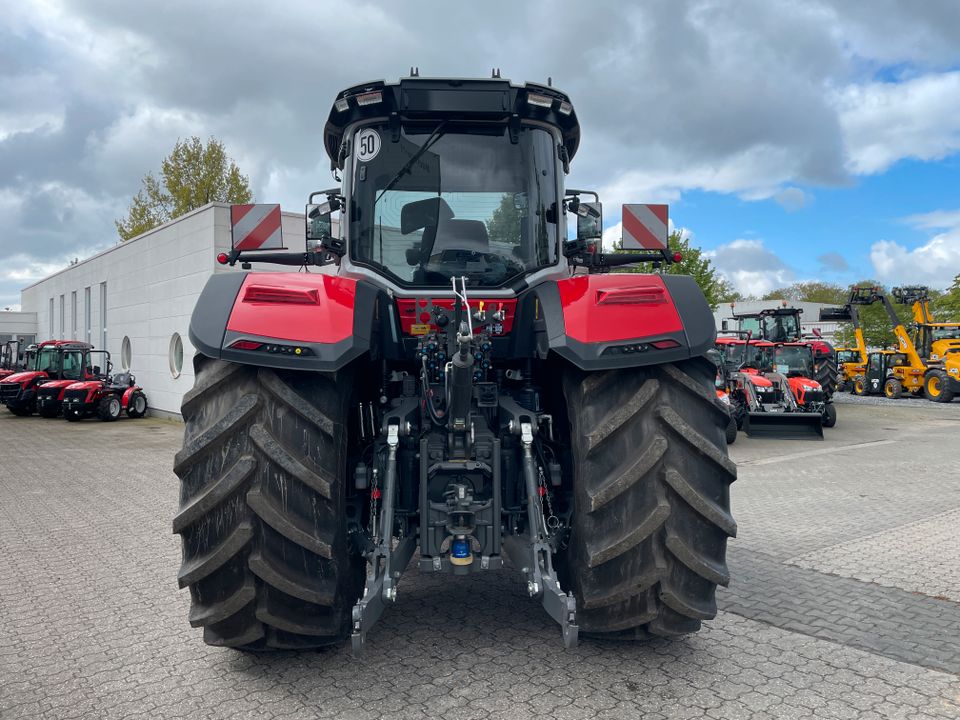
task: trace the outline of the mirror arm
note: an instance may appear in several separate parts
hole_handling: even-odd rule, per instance
[[[271,252],[257,251],[244,253],[237,250],[231,251],[228,255],[228,265],[234,266],[238,261],[245,265],[252,262],[264,262],[292,266],[320,266],[330,264],[335,261],[330,257],[337,254],[325,247],[317,250],[304,252]]]

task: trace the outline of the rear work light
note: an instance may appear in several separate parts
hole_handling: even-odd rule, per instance
[[[564,115],[568,116],[572,114],[573,109],[570,103],[565,101],[561,101],[559,108],[559,112]]]
[[[545,95],[534,93],[527,93],[527,103],[536,107],[551,108],[553,104],[553,98]]]
[[[602,289],[596,292],[596,305],[617,304],[657,304],[665,302],[665,293],[663,288],[656,286],[642,286],[638,287]]]
[[[339,112],[344,112],[349,109],[349,101],[345,98],[339,98],[334,102],[335,109]]]
[[[315,289],[306,289],[261,285],[250,285],[244,293],[244,302],[258,302],[319,305],[319,292]]]
[[[378,91],[369,92],[360,94],[355,97],[358,106],[363,107],[376,104],[382,102],[382,92]]]

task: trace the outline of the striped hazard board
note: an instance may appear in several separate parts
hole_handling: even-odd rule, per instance
[[[663,250],[667,248],[668,234],[668,204],[624,204],[622,215],[622,244],[624,249]]]
[[[283,249],[280,204],[244,204],[246,205],[231,205],[232,249],[247,251],[254,250]]]

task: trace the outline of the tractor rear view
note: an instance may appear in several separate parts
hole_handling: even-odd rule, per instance
[[[190,621],[210,644],[250,649],[318,647],[351,639],[359,652],[371,627],[403,593],[398,584],[417,550],[419,572],[459,576],[497,571],[509,557],[526,590],[559,625],[567,648],[582,634],[622,640],[692,633],[716,613],[715,587],[729,581],[724,549],[737,528],[729,510],[729,486],[736,474],[725,445],[728,412],[715,393],[716,366],[704,356],[716,339],[711,309],[691,277],[665,274],[611,274],[611,268],[640,261],[667,264],[665,206],[627,207],[626,232],[641,240],[636,255],[604,255],[600,241],[602,208],[592,192],[564,189],[564,176],[580,142],[580,127],[569,97],[552,87],[501,80],[410,79],[352,87],[338,94],[324,131],[325,148],[344,185],[317,193],[324,202],[307,205],[308,252],[244,249],[251,223],[234,225],[234,249],[219,260],[230,265],[262,260],[320,272],[217,273],[207,282],[191,321],[196,386],[184,397],[185,440],[173,467],[181,480],[181,507],[172,524],[184,547],[178,582],[191,593]],[[576,240],[567,240],[567,216],[577,219]],[[332,212],[340,212],[339,233],[330,235]]]

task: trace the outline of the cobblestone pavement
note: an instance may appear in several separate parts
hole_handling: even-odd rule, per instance
[[[187,623],[188,596],[175,588],[180,546],[169,525],[177,503],[177,482],[170,469],[182,428],[155,420],[73,424],[0,415],[0,718],[394,718],[867,718],[960,718],[960,604],[922,594],[929,566],[903,578],[901,556],[887,552],[864,553],[862,563],[888,564],[876,576],[889,579],[890,588],[858,578],[854,562],[845,578],[788,563],[801,556],[824,557],[883,535],[881,542],[900,546],[924,539],[927,526],[960,507],[960,471],[941,451],[960,428],[960,402],[956,410],[903,408],[880,413],[868,406],[841,407],[840,423],[821,444],[740,439],[731,449],[742,470],[733,490],[741,537],[730,545],[731,588],[718,595],[722,612],[698,634],[678,641],[608,644],[586,641],[576,650],[563,652],[558,629],[509,573],[453,581],[411,571],[400,583],[399,599],[371,634],[364,659],[354,660],[346,648],[322,652],[255,655],[208,647]]]
[[[953,510],[930,518],[911,523],[857,540],[799,556],[789,560],[790,564],[834,575],[853,578],[888,587],[902,588],[935,598],[960,602],[960,557],[960,510]]]

